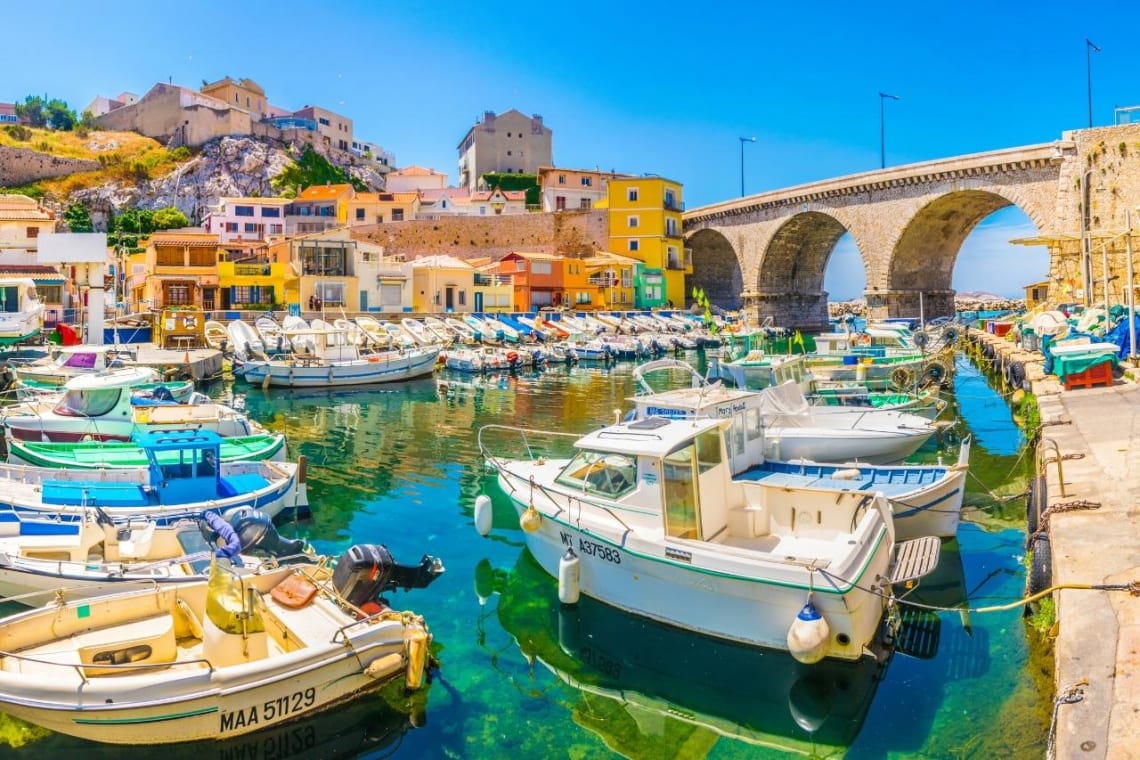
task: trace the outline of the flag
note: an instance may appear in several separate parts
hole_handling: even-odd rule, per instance
[[[806,348],[802,333],[798,330],[796,330],[793,337],[792,343],[793,347],[798,344],[802,352],[806,354]]]

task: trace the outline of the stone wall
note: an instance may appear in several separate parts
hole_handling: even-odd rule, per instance
[[[96,161],[60,157],[23,148],[0,147],[0,187],[20,186],[43,179],[100,169],[100,164]]]
[[[444,254],[463,259],[482,257],[498,259],[513,251],[537,252],[577,256],[584,256],[607,248],[608,238],[607,216],[605,211],[536,213],[520,215],[479,217],[458,217],[398,222],[352,228],[352,237],[383,246],[387,255],[404,255],[410,260],[418,256]]]

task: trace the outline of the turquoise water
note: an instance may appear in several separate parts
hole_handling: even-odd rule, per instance
[[[0,737],[26,741],[13,757],[82,752],[84,757],[255,758],[314,757],[498,758],[631,756],[636,757],[1041,757],[1044,746],[1044,708],[1019,611],[966,617],[955,610],[908,622],[910,654],[897,653],[885,668],[834,663],[803,667],[781,654],[738,647],[663,627],[585,600],[573,611],[557,604],[555,583],[529,558],[513,511],[482,466],[474,436],[480,424],[497,423],[583,432],[607,421],[633,392],[630,364],[611,369],[563,368],[530,375],[473,381],[453,377],[445,391],[429,380],[363,392],[287,393],[219,383],[210,394],[237,403],[269,428],[288,434],[291,448],[308,456],[313,519],[283,527],[282,533],[307,536],[321,552],[338,554],[355,542],[385,543],[400,561],[415,562],[424,552],[440,556],[448,570],[429,590],[393,594],[392,602],[423,614],[431,627],[440,667],[427,691],[411,700],[393,688],[312,720],[230,743],[176,748],[103,748],[0,721]],[[1023,500],[1001,500],[1025,488],[1018,453],[1022,440],[1008,409],[969,365],[961,365],[956,399],[975,437],[967,519],[957,540],[945,544],[939,571],[916,591],[918,601],[948,607],[995,604],[1018,598],[1023,586]],[[472,528],[472,502],[484,491],[494,496],[494,531],[484,540]],[[929,460],[941,454],[932,447],[921,454]]]

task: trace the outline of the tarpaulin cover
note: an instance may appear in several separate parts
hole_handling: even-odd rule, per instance
[[[1118,358],[1124,358],[1134,352],[1134,347],[1130,343],[1130,334],[1128,321],[1125,317],[1114,328],[1105,335],[1105,340],[1114,344],[1119,347]],[[1134,319],[1136,327],[1136,333],[1140,335],[1140,314],[1135,314]]]

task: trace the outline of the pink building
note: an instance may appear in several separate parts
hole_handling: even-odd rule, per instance
[[[285,234],[285,207],[290,203],[290,199],[282,198],[256,198],[222,198],[217,206],[203,219],[203,226],[206,232],[219,235],[222,243],[237,241],[254,241],[265,240],[271,236],[280,236]]]

